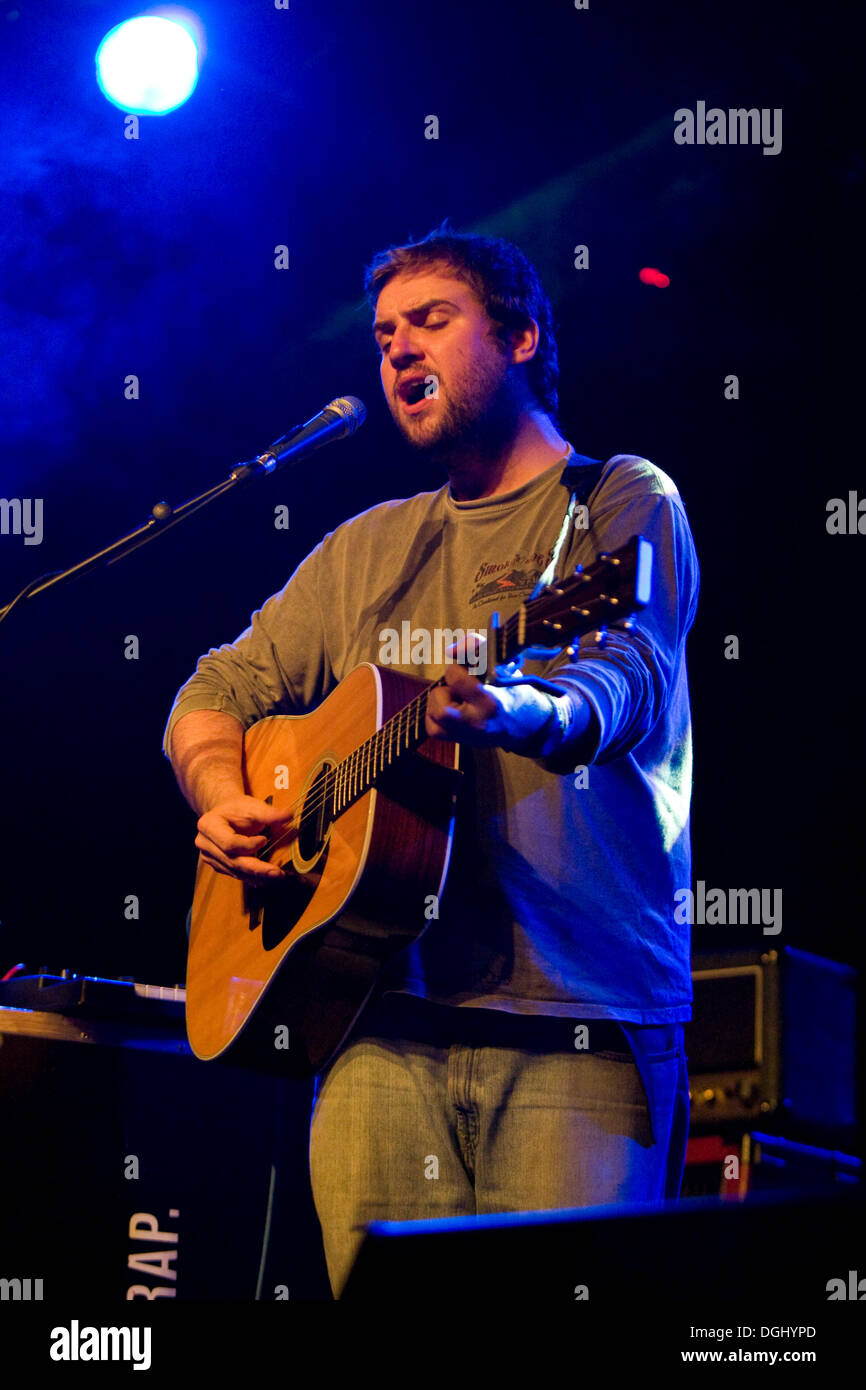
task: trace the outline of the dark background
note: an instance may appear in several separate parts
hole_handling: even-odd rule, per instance
[[[172,984],[185,976],[185,920],[195,863],[193,822],[159,747],[171,701],[203,650],[236,636],[327,529],[372,503],[442,485],[400,442],[383,402],[360,282],[363,266],[384,244],[422,235],[447,214],[458,228],[514,238],[540,269],[559,323],[563,430],[581,453],[642,453],[674,476],[691,517],[704,583],[689,647],[695,737],[694,876],[711,886],[783,888],[783,933],[695,927],[695,947],[796,945],[856,965],[862,928],[862,803],[859,587],[866,537],[827,535],[826,502],[862,484],[861,440],[853,436],[860,371],[859,242],[863,170],[853,5],[593,1],[586,12],[563,0],[396,3],[200,3],[209,49],[196,93],[166,117],[143,117],[138,141],[123,139],[123,115],[99,93],[92,60],[101,37],[136,8],[111,2],[0,5],[2,197],[2,496],[44,498],[44,543],[0,536],[1,602],[38,573],[66,566],[146,518],[153,503],[195,494],[341,393],[359,394],[369,409],[362,434],[209,509],[120,564],[20,606],[1,627],[3,801],[0,974],[16,962]],[[676,108],[782,107],[783,151],[774,157],[755,146],[680,147],[672,137]],[[639,283],[639,268],[654,265],[672,277],[664,291]],[[290,531],[274,530],[275,505],[290,506]],[[140,400],[124,400],[126,374],[140,377]],[[723,399],[726,374],[739,376],[740,400]],[[573,269],[573,247],[587,244],[590,269]],[[126,895],[139,895],[140,920],[124,920]],[[291,269],[274,269],[274,246],[286,243]],[[439,141],[423,138],[426,115],[439,116]],[[723,658],[727,635],[739,636],[740,660]],[[126,635],[139,637],[140,660],[124,659]]]

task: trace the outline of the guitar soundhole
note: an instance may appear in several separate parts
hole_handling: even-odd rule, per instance
[[[329,834],[332,822],[331,803],[326,780],[332,764],[323,764],[316,772],[306,789],[298,821],[298,835],[291,847],[291,853],[279,858],[285,872],[282,880],[244,887],[245,908],[249,916],[248,926],[250,931],[260,931],[262,948],[266,950],[274,949],[283,941],[303,914],[317,890],[327,863]],[[265,851],[262,858],[271,858],[271,852]]]
[[[298,825],[297,849],[300,858],[305,865],[310,865],[319,855],[326,841],[331,823],[331,809],[330,798],[327,792],[327,778],[330,770],[327,765],[323,765],[307,788]]]

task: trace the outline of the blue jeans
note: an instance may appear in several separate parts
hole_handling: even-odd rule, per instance
[[[311,1181],[333,1294],[339,1297],[370,1221],[423,1219],[459,1215],[571,1208],[626,1202],[656,1205],[679,1194],[688,1128],[688,1084],[681,1023],[646,1027],[627,1023],[507,1014],[492,1010],[441,1006],[411,996],[390,994],[367,1011],[336,1058],[317,1080],[310,1134]]]

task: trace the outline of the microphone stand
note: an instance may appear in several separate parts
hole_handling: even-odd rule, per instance
[[[17,604],[88,572],[102,562],[113,564],[191,515],[196,511],[250,478],[269,473],[274,467],[267,451],[253,461],[236,465],[228,477],[199,495],[173,507],[165,501],[155,504],[146,522],[107,546],[65,570],[42,575],[28,583],[11,601],[0,608],[0,623]]]

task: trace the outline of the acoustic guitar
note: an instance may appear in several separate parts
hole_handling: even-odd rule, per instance
[[[428,928],[445,885],[454,827],[459,777],[459,745],[425,736],[425,711],[432,683],[366,662],[356,667],[314,711],[302,716],[271,715],[247,729],[243,743],[243,774],[247,794],[294,813],[288,832],[275,834],[259,857],[279,866],[284,876],[257,887],[218,872],[199,858],[192,909],[186,993],[187,1032],[193,1052],[202,1060],[220,1059],[298,1078],[309,1077],[329,1063],[360,1014],[384,966]],[[554,655],[589,630],[625,620],[650,600],[652,546],[638,535],[625,545],[528,600],[503,624],[489,628],[488,670],[514,662],[523,653]]]

